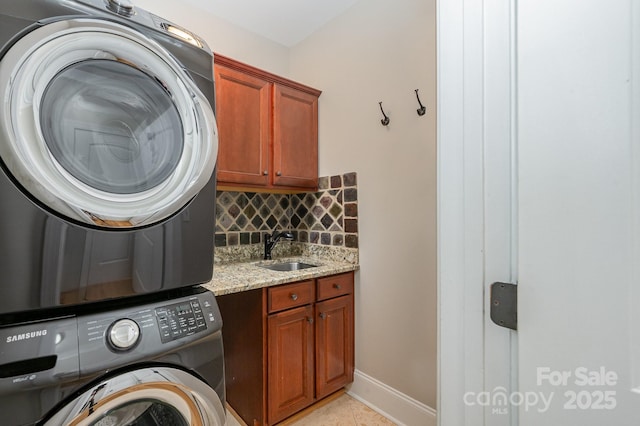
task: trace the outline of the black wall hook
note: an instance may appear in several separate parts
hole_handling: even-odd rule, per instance
[[[385,113],[382,107],[382,102],[379,102],[380,109],[384,117],[385,118],[381,119],[381,122],[383,126],[387,126],[390,122],[390,120],[389,118]]]
[[[416,96],[420,106],[417,110],[418,115],[421,116],[425,115],[426,111],[426,107],[421,103],[418,93],[418,89],[415,89]]]

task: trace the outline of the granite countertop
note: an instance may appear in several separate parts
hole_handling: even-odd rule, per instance
[[[213,279],[208,283],[202,285],[211,291],[217,296],[255,289],[331,275],[354,271],[359,269],[357,262],[351,262],[345,259],[337,259],[330,256],[312,256],[303,254],[294,256],[280,257],[270,261],[262,260],[247,260],[235,262],[216,263],[214,267]],[[318,265],[317,267],[293,271],[274,271],[260,267],[260,265],[279,263],[292,261]]]

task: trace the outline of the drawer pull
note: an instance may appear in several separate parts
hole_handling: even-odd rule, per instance
[[[337,283],[334,283],[333,286],[335,289],[340,290],[341,290],[341,285]]]
[[[282,172],[281,171],[277,171],[276,174],[277,177],[282,176]]]
[[[268,170],[264,170],[263,173],[264,176],[267,176],[268,174]]]
[[[290,296],[293,301],[296,301],[298,299],[298,295],[294,293],[293,292]]]

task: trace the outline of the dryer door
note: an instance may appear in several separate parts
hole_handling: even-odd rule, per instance
[[[44,426],[57,426],[61,425],[74,426],[139,425],[213,426],[224,426],[226,417],[224,408],[216,392],[201,380],[184,371],[168,367],[139,369],[105,380],[90,388],[66,404],[44,422]]]
[[[55,22],[39,27],[18,40],[0,60],[0,96],[5,106],[0,114],[0,159],[22,188],[51,210],[74,220],[101,227],[136,227],[155,223],[177,212],[209,181],[214,170],[217,151],[217,133],[213,111],[206,98],[173,57],[163,48],[137,31],[113,22],[95,19],[74,19]]]

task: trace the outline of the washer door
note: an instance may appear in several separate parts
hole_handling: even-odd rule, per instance
[[[52,23],[38,28],[18,40],[0,60],[0,96],[4,105],[0,117],[0,157],[8,170],[26,191],[50,209],[75,220],[102,227],[136,227],[155,223],[175,213],[188,203],[209,180],[214,170],[218,144],[214,114],[208,101],[172,56],[158,44],[133,29],[108,21],[93,19],[71,19]]]
[[[178,426],[223,426],[225,422],[225,410],[216,392],[203,382],[187,372],[168,367],[135,370],[99,383],[65,405],[44,423],[45,426],[57,426],[61,425],[74,426],[173,425]]]

